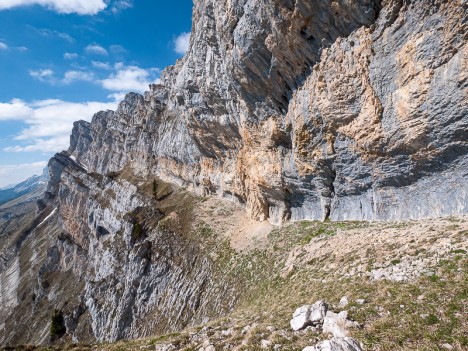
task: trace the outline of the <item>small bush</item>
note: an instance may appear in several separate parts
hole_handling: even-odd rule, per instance
[[[428,325],[434,325],[438,323],[439,323],[439,318],[433,314],[431,314],[426,318],[425,323]]]
[[[112,180],[114,180],[118,178],[121,174],[121,172],[109,172],[106,176],[110,178]]]
[[[132,232],[131,236],[134,241],[138,241],[140,239],[144,237],[143,229],[142,225],[137,221],[133,226]]]
[[[60,310],[55,310],[53,315],[51,319],[50,334],[51,341],[57,340],[64,336],[66,332],[66,328],[64,324],[64,319],[63,314]]]

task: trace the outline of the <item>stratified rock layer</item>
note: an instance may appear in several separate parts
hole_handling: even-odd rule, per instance
[[[467,212],[467,166],[466,162],[468,131],[466,95],[467,77],[465,7],[461,1],[327,1],[239,1],[199,1],[195,3],[192,41],[187,56],[162,74],[162,85],[154,86],[143,96],[130,94],[116,112],[100,112],[90,125],[82,123],[75,127],[70,151],[94,172],[103,173],[119,171],[128,165],[141,175],[157,175],[164,179],[207,194],[216,194],[244,203],[251,217],[276,223],[291,219],[350,219],[381,220],[418,218]]]
[[[97,112],[91,123],[75,122],[69,150],[55,156],[49,163],[50,179],[42,215],[53,213],[53,235],[59,236],[50,246],[47,257],[34,263],[40,277],[34,303],[47,300],[49,305],[63,304],[71,292],[49,290],[47,276],[65,274],[77,286],[65,315],[66,332],[74,339],[116,340],[172,330],[223,312],[234,304],[235,294],[222,280],[210,281],[215,269],[197,242],[180,234],[182,229],[169,232],[159,222],[180,215],[155,206],[155,199],[142,194],[140,186],[149,186],[155,177],[202,195],[216,195],[243,204],[250,217],[278,224],[288,220],[317,219],[383,220],[420,218],[468,212],[468,133],[466,15],[466,1],[431,0],[201,0],[195,1],[190,49],[184,58],[163,72],[160,85],[152,85],[144,96],[129,93],[116,111]],[[8,320],[0,340],[46,342],[47,330],[21,339]],[[15,289],[6,288],[9,310],[24,308],[25,303],[12,298]],[[17,271],[13,259],[4,264],[3,270]],[[14,281],[19,287],[22,275]]]

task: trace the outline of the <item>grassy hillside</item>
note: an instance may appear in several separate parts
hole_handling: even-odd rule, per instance
[[[212,199],[199,201],[193,208],[194,221],[187,234],[198,240],[216,264],[218,279],[240,292],[238,300],[233,302],[231,312],[223,318],[209,321],[205,324],[172,334],[142,340],[90,345],[57,344],[48,348],[18,347],[17,350],[212,350],[211,345],[216,350],[299,350],[329,337],[312,330],[293,332],[289,326],[289,321],[296,307],[325,299],[334,311],[348,310],[350,318],[358,322],[361,327],[350,330],[352,336],[359,340],[367,350],[465,350],[468,346],[468,316],[467,312],[468,274],[467,246],[468,240],[468,219],[464,217],[396,223],[338,222],[301,222],[278,227],[239,219],[242,213],[236,206]],[[171,214],[158,224],[170,229],[177,227],[180,218]],[[349,304],[344,308],[337,308],[342,296],[348,296]]]

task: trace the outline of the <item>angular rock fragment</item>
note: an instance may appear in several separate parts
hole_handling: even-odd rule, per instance
[[[343,296],[340,301],[338,305],[338,308],[342,308],[346,307],[349,303],[349,300],[347,296]]]
[[[319,301],[312,305],[305,305],[299,308],[294,312],[292,320],[290,322],[291,328],[295,331],[301,330],[309,326],[318,324],[322,322],[326,314],[328,309],[328,305],[323,301]]]
[[[358,341],[352,338],[348,337],[335,337],[331,339],[323,341],[318,344],[314,346],[310,346],[303,349],[303,351],[362,351]]]
[[[347,329],[360,326],[355,322],[351,321],[347,319],[348,315],[346,311],[343,311],[338,314],[330,311],[328,311],[324,319],[323,326],[323,333],[327,333],[331,334],[335,337],[347,337],[349,334]]]
[[[293,330],[296,331],[303,329],[309,325],[310,310],[311,306],[310,305],[306,305],[299,308],[294,312],[292,320],[290,321],[290,325]]]

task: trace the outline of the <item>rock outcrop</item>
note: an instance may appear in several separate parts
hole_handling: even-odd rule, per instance
[[[340,338],[344,338],[349,336],[349,329],[359,325],[355,322],[348,320],[348,315],[347,311],[343,311],[339,313],[335,313],[330,311],[328,311],[323,321],[323,333],[327,334],[331,334],[335,337]]]
[[[40,214],[54,230],[36,230],[34,238],[47,236],[47,256],[30,261],[40,279],[32,304],[37,308],[42,303],[66,308],[64,322],[71,339],[117,340],[173,330],[221,313],[235,304],[235,292],[222,280],[211,280],[216,269],[189,227],[190,217],[179,218],[184,211],[164,204],[170,201],[189,206],[194,199],[177,185],[199,196],[215,195],[242,204],[250,217],[278,224],[292,219],[373,220],[412,219],[468,212],[468,138],[466,2],[462,0],[307,0],[195,0],[191,43],[187,55],[162,73],[160,85],[152,85],[144,95],[129,93],[116,111],[98,112],[91,122],[75,122],[69,150],[56,155],[49,163],[50,179]],[[2,316],[1,342],[24,341],[47,342],[44,329],[20,340],[10,317],[24,310],[29,303],[14,300],[12,314]],[[77,288],[72,292],[49,284],[63,284],[67,278]],[[13,258],[4,262],[4,272],[17,263]],[[178,222],[177,226],[167,229],[166,222]],[[159,186],[172,190],[159,195]],[[44,323],[37,318],[31,324]]]

